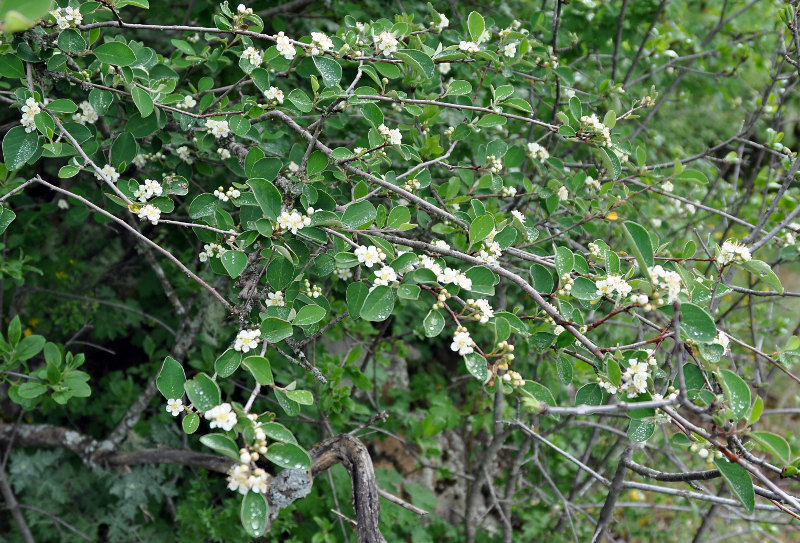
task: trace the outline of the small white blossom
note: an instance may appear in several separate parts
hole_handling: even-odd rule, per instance
[[[383,137],[388,140],[389,143],[393,145],[399,145],[402,139],[402,135],[399,129],[389,129],[386,125],[382,124],[378,127],[378,130]]]
[[[322,52],[329,51],[333,49],[333,42],[326,34],[318,32],[311,32],[312,42],[312,46],[310,50],[310,55],[315,56],[321,54]]]
[[[170,413],[173,417],[179,415],[185,408],[182,403],[182,399],[178,398],[179,399],[168,399],[167,402],[166,411]]]
[[[463,327],[458,327],[451,344],[451,350],[459,353],[459,355],[463,356],[474,352],[474,342],[470,336],[469,332]]]
[[[516,47],[517,47],[516,43],[509,43],[504,46],[504,50],[503,51],[505,56],[507,57],[511,57],[512,58],[516,56]]]
[[[276,41],[277,50],[282,56],[288,60],[292,60],[296,56],[296,51],[289,38],[282,31],[275,35],[274,37]]]
[[[285,302],[284,296],[282,291],[278,291],[274,292],[268,293],[267,297],[264,301],[266,306],[284,307],[286,305]]]
[[[750,261],[752,258],[749,248],[739,243],[728,240],[724,242],[720,250],[720,255],[717,259],[717,263],[721,265],[726,265],[733,262],[737,262],[741,263]]]
[[[235,339],[234,346],[234,350],[245,353],[249,352],[251,350],[256,348],[260,340],[261,333],[259,328],[254,329],[244,329],[239,331]]]
[[[361,245],[353,252],[358,259],[359,263],[362,263],[370,268],[374,265],[386,260],[386,254],[381,249],[374,246],[365,246]]]
[[[397,50],[398,41],[392,32],[383,32],[375,38],[375,46],[378,53],[387,57]]]
[[[61,30],[76,26],[81,24],[83,15],[80,13],[79,9],[71,7],[67,7],[65,8],[60,8],[50,11],[50,14],[56,19],[57,27]]]
[[[468,53],[473,54],[479,50],[479,46],[476,42],[466,41],[461,41],[459,44],[459,49]]]
[[[271,102],[283,104],[284,100],[284,94],[282,90],[274,86],[270,86],[264,93],[265,97]]]
[[[557,194],[560,201],[565,201],[569,200],[569,192],[565,185],[564,187],[563,185],[558,189]]]
[[[627,296],[631,292],[632,288],[620,275],[609,274],[605,279],[596,282],[597,289],[600,294],[606,296],[612,296],[615,292],[623,296]]]
[[[147,204],[138,209],[138,217],[142,220],[149,220],[153,225],[157,224],[160,218],[161,210],[157,207],[151,204]]]
[[[41,109],[39,103],[32,97],[27,99],[25,103],[21,108],[22,114],[21,123],[25,129],[26,133],[29,133],[36,130],[35,121],[35,115],[41,113]]]
[[[134,191],[133,196],[143,203],[147,201],[154,196],[159,196],[162,194],[163,190],[162,186],[156,181],[151,179],[146,179],[144,184],[139,185],[138,189]]]
[[[230,404],[228,403],[223,403],[204,413],[206,419],[211,421],[209,425],[212,428],[219,428],[225,431],[231,431],[237,422],[237,417]]]
[[[521,223],[525,224],[525,218],[523,214],[520,211],[516,210],[512,210],[511,212],[514,217]]]
[[[248,483],[250,476],[250,468],[248,464],[241,463],[234,466],[229,473],[228,478],[228,489],[234,491],[238,491],[240,494],[245,495],[249,492],[250,488]]]
[[[215,138],[222,138],[227,137],[230,133],[228,122],[225,120],[221,120],[207,119],[205,122],[205,126],[208,133],[214,135]]]
[[[100,118],[93,106],[87,101],[83,101],[78,104],[80,111],[73,114],[73,120],[80,124],[87,124],[85,123],[93,124]]]
[[[60,209],[64,210],[69,209],[69,204],[67,200],[65,199],[59,199],[57,202],[57,207]]]
[[[310,225],[311,221],[311,218],[302,214],[296,210],[286,211],[285,209],[278,218],[276,223],[278,232],[282,232],[289,231],[293,234],[297,234],[298,230]]]
[[[231,153],[227,148],[223,148],[221,147],[217,149],[217,153],[220,158],[224,160],[231,158]]]
[[[546,148],[535,142],[531,142],[527,144],[528,154],[532,159],[536,159],[542,162],[546,161],[550,156],[548,151]]]
[[[431,22],[431,26],[438,32],[440,32],[449,26],[449,19],[443,14],[439,14],[440,19],[438,23],[434,22]]]
[[[447,62],[442,62],[438,64],[438,71],[443,75],[445,75],[449,73],[451,68],[451,64]]]
[[[397,280],[398,277],[396,271],[392,267],[384,265],[380,270],[376,270],[374,273],[376,277],[374,281],[375,285],[380,286],[387,286],[391,283]]]
[[[95,172],[95,177],[99,180],[108,180],[113,183],[116,183],[119,179],[120,175],[114,167],[110,165],[104,165],[100,170],[100,172]]]
[[[176,149],[177,155],[180,159],[188,164],[192,164],[194,162],[194,158],[192,157],[190,149],[186,146],[181,146]]]

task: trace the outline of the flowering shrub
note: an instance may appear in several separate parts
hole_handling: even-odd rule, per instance
[[[13,449],[0,472],[0,486],[19,541],[54,539],[40,506],[21,507],[44,491],[30,484],[54,447],[69,449],[77,458],[50,460],[98,482],[92,511],[72,511],[67,468],[50,477],[59,522],[83,538],[245,541],[265,534],[302,541],[340,540],[355,529],[359,541],[430,540],[698,540],[735,522],[766,531],[799,515],[797,438],[777,414],[797,414],[797,294],[783,287],[796,281],[800,167],[792,118],[800,58],[796,5],[776,1],[719,3],[699,16],[692,2],[512,2],[467,10],[452,3],[404,2],[396,16],[379,2],[318,7],[297,1],[271,7],[190,2],[183,12],[143,0],[32,2],[1,6],[0,98],[5,104],[0,174],[0,315],[9,317],[0,346],[0,377],[4,398],[0,445]],[[635,504],[675,508],[682,521],[663,530]],[[318,477],[338,462],[345,472]],[[318,10],[322,16],[304,17],[293,9]]]

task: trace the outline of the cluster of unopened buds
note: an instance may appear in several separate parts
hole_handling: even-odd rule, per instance
[[[220,257],[226,250],[222,245],[215,243],[204,244],[204,250],[199,255],[199,260],[202,262],[206,262],[209,258]]]
[[[503,186],[501,190],[501,195],[504,197],[512,197],[516,195],[517,191],[516,187],[513,187]]]
[[[548,47],[550,54],[544,57],[535,57],[534,62],[537,66],[548,69],[554,69],[558,67],[559,63],[558,57],[552,53],[552,48]]]
[[[473,299],[468,299],[466,302],[466,307],[475,311],[472,316],[481,323],[487,323],[494,315],[493,309],[488,300],[482,298],[477,300]]]
[[[518,372],[512,370],[508,370],[502,377],[503,383],[509,384],[513,387],[523,386],[526,382]]]
[[[594,258],[600,259],[604,258],[603,252],[600,246],[593,242],[589,242],[588,246],[590,253]]]
[[[456,129],[452,126],[449,126],[448,128],[443,131],[445,132],[443,132],[446,137],[448,137],[452,136],[455,130]]]
[[[486,161],[487,159],[487,169],[492,173],[497,173],[501,172],[503,168],[502,161],[494,155],[488,155]]]
[[[261,330],[257,328],[252,329],[244,329],[239,331],[234,342],[234,350],[245,353],[257,347],[260,341]]]
[[[437,310],[443,308],[447,299],[453,296],[445,289],[441,289],[441,290],[437,297],[437,301],[432,305],[432,310]]]
[[[497,348],[490,354],[499,358],[495,364],[497,370],[508,370],[510,361],[511,362],[515,359],[515,355],[513,353],[515,346],[512,344],[505,340],[497,344]]]
[[[655,100],[652,96],[647,95],[642,98],[640,102],[641,106],[646,107],[653,107],[655,104]]]
[[[712,450],[710,446],[708,448],[705,443],[696,443],[698,442],[690,444],[689,450],[693,453],[697,454],[700,458],[706,461],[709,465],[713,464],[714,459],[717,458],[718,459],[723,457],[722,451],[716,450]]]
[[[144,168],[148,161],[163,160],[166,156],[160,151],[154,153],[140,153],[135,156],[132,162],[136,167],[140,168]]]
[[[305,279],[304,283],[305,287],[306,295],[311,298],[318,298],[322,294],[322,290],[320,286],[316,285],[311,285],[309,280]]]
[[[225,190],[223,186],[219,186],[213,193],[215,197],[224,202],[240,197],[241,195],[240,191],[232,186]]]
[[[417,179],[416,177],[405,182],[402,187],[405,191],[412,192],[416,190],[419,190],[421,185]]]
[[[565,296],[570,294],[574,281],[569,273],[564,273],[560,278],[560,287],[557,293],[559,295],[563,295]]]

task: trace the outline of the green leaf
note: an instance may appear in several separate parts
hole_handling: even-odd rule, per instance
[[[288,94],[287,98],[297,109],[304,113],[312,111],[313,107],[312,101],[308,97],[305,92],[300,89],[294,89]]]
[[[147,91],[137,86],[131,90],[133,100],[143,119],[147,117],[153,112],[154,107],[154,103],[152,98]]]
[[[468,81],[460,80],[453,80],[448,86],[445,96],[451,95],[454,96],[466,95],[472,93],[472,85]]]
[[[18,391],[19,396],[26,399],[32,399],[42,395],[46,393],[48,389],[47,386],[38,382],[28,381],[19,386]]]
[[[312,58],[317,69],[322,76],[324,85],[327,87],[332,87],[338,85],[342,77],[342,67],[338,62],[327,56],[315,56]]]
[[[631,246],[634,255],[640,267],[640,272],[644,277],[649,278],[648,270],[654,266],[654,252],[650,237],[645,228],[633,221],[628,221],[624,223],[626,236]]]
[[[566,385],[572,383],[573,371],[572,364],[566,357],[558,356],[556,360],[557,373],[562,384]]]
[[[750,414],[748,418],[748,425],[752,425],[756,423],[759,419],[763,411],[763,401],[760,396],[756,395],[756,398],[751,409]]]
[[[714,321],[706,310],[694,304],[689,303],[685,303],[680,306],[681,316],[681,328],[688,338],[694,341],[702,343],[710,343],[717,337],[717,330]],[[673,312],[672,306],[667,305],[659,308],[659,310],[671,317]]]
[[[16,215],[11,209],[5,208],[0,207],[0,234],[2,234],[6,229],[13,221],[16,217]]]
[[[606,372],[609,380],[614,386],[618,387],[620,383],[621,379],[621,372],[619,364],[613,359],[609,358],[607,362]]]
[[[381,285],[376,287],[367,295],[362,307],[360,309],[360,317],[368,321],[378,322],[386,320],[391,314],[394,306],[394,292],[390,287]]]
[[[400,49],[394,52],[394,56],[403,61],[414,71],[427,79],[432,79],[434,75],[434,62],[428,55],[419,50],[407,49]]]
[[[16,347],[20,340],[22,335],[22,331],[21,322],[19,315],[15,315],[9,324],[8,331],[7,333],[9,342],[12,348]]]
[[[654,434],[656,426],[654,423],[634,419],[630,421],[627,434],[630,439],[635,442],[645,442]]]
[[[156,381],[157,388],[166,399],[181,399],[184,393],[184,385],[186,382],[185,372],[181,364],[171,357],[167,356],[164,361]]]
[[[377,211],[373,204],[365,200],[348,206],[344,212],[341,220],[344,226],[353,229],[369,224],[377,217]]]
[[[238,448],[233,440],[225,435],[220,433],[211,433],[200,437],[200,442],[211,449],[218,453],[238,461],[240,457]]]
[[[530,268],[531,279],[532,279],[534,289],[538,292],[547,294],[551,293],[554,286],[554,281],[549,269],[539,264],[533,264]]]
[[[473,11],[468,14],[467,24],[470,36],[472,39],[472,41],[476,41],[480,39],[485,29],[485,23],[483,18],[478,12]]]
[[[295,270],[294,265],[288,260],[282,256],[275,254],[268,266],[267,273],[267,279],[271,287],[277,291],[281,291],[294,281]]]
[[[317,323],[323,319],[327,313],[325,309],[317,305],[310,304],[301,308],[297,313],[293,321],[293,324],[299,326],[305,326]]]
[[[766,262],[759,260],[752,260],[738,265],[745,269],[769,286],[775,289],[778,293],[783,294],[784,290],[780,280],[776,274],[772,270],[770,266]]]
[[[47,340],[42,335],[30,335],[22,339],[17,346],[15,352],[15,357],[20,361],[28,360],[41,352]]]
[[[58,40],[57,41],[59,49],[65,52],[74,54],[81,53],[86,50],[87,46],[86,41],[77,30],[71,28],[63,30],[58,36]]]
[[[274,380],[269,361],[265,358],[260,356],[251,356],[246,358],[242,361],[242,365],[251,373],[259,384],[265,386],[270,386],[274,384]]]
[[[580,122],[582,115],[582,107],[580,99],[576,96],[572,96],[569,100],[569,106],[570,112],[576,121]]]
[[[577,277],[574,281],[570,293],[572,296],[580,300],[593,300],[598,299],[600,295],[596,288],[596,284],[592,281],[583,277]]]
[[[549,406],[555,406],[556,403],[551,391],[545,386],[540,383],[531,380],[527,380],[521,388],[538,401]]]
[[[556,247],[555,260],[555,264],[557,273],[560,278],[571,272],[574,266],[574,255],[571,250],[566,247],[560,246]]]
[[[182,428],[186,434],[192,434],[198,430],[200,422],[200,418],[197,414],[193,413],[189,413],[183,418],[182,423]]]
[[[272,422],[260,424],[260,427],[268,438],[285,443],[292,443],[296,444],[296,440],[293,434],[284,426],[278,423]]]
[[[619,159],[613,151],[613,150],[607,147],[602,147],[601,150],[602,152],[601,157],[607,170],[613,172],[613,179],[618,179],[621,173],[621,165]]]
[[[26,76],[25,69],[21,60],[17,56],[12,53],[0,55],[0,75],[14,79],[24,78]]]
[[[346,292],[346,300],[349,314],[352,319],[356,319],[360,317],[360,312],[369,293],[369,288],[362,282],[358,281],[348,284]]]
[[[302,390],[286,390],[285,393],[288,398],[302,405],[313,405],[313,395],[310,391]]]
[[[254,195],[266,218],[275,222],[282,211],[282,195],[272,183],[262,178],[255,178],[247,181],[247,185],[251,187]]]
[[[439,335],[443,329],[445,324],[445,319],[439,311],[435,309],[430,309],[423,321],[423,329],[426,337],[435,337]]]
[[[718,379],[728,404],[733,414],[735,421],[740,419],[750,410],[751,393],[747,384],[736,374],[728,370],[719,370],[717,373]]]
[[[400,299],[413,300],[418,300],[421,290],[421,289],[418,285],[410,284],[401,284],[398,288],[398,296]]]
[[[213,216],[218,202],[217,198],[211,194],[207,193],[203,193],[195,197],[189,205],[189,214],[191,218],[196,219],[209,216]]]
[[[114,167],[120,168],[122,164],[131,164],[137,153],[138,147],[135,138],[128,132],[122,132],[114,141],[111,148],[111,161]]]
[[[220,377],[225,378],[233,374],[238,368],[241,362],[242,357],[241,353],[233,349],[227,349],[224,353],[217,358],[214,365],[214,369]]]
[[[307,452],[297,445],[290,443],[271,444],[267,451],[266,456],[269,461],[280,467],[288,469],[301,469],[306,470],[311,467],[311,461]]]
[[[487,237],[491,232],[495,225],[493,216],[489,214],[485,214],[475,218],[470,225],[469,236],[470,245],[474,245]]]
[[[11,171],[15,171],[21,168],[34,154],[38,146],[38,134],[35,132],[26,132],[24,127],[20,126],[16,126],[8,131],[3,139],[2,144],[3,156],[6,167]]]
[[[586,404],[584,405],[598,406],[602,403],[603,395],[601,387],[596,383],[590,383],[583,386],[577,391],[575,403],[577,405]]]
[[[755,502],[755,494],[752,480],[749,474],[745,468],[736,463],[732,463],[724,458],[717,458],[713,462],[719,470],[729,487],[749,513],[753,513]]]
[[[266,498],[262,493],[248,492],[243,499],[240,514],[240,520],[245,531],[249,536],[254,538],[259,537],[264,533],[267,527],[268,519],[268,506]]]
[[[227,250],[222,254],[220,258],[225,269],[231,278],[238,278],[247,265],[247,254],[242,251],[234,250]]]
[[[276,343],[292,335],[292,325],[288,322],[284,320],[272,317],[269,317],[262,322],[261,329],[261,337],[265,340],[271,343]]]
[[[309,176],[314,175],[322,171],[327,167],[328,163],[328,158],[325,154],[318,150],[315,150],[309,157],[307,164],[307,173]]]
[[[773,454],[784,464],[788,464],[791,459],[791,451],[789,443],[782,437],[773,433],[767,432],[749,432],[747,435],[761,446],[765,450]]]
[[[136,56],[129,46],[120,42],[112,41],[103,44],[95,48],[93,52],[96,57],[103,63],[121,66],[128,66],[136,62]]]
[[[411,218],[411,214],[409,210],[406,206],[396,206],[391,211],[388,217],[386,225],[389,228],[397,228],[402,225],[410,222]]]
[[[200,373],[191,380],[184,382],[184,389],[190,402],[199,410],[205,412],[221,404],[221,395],[219,387],[209,376],[204,373]]]

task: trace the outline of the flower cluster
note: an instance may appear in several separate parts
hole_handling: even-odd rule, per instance
[[[536,159],[542,162],[546,160],[550,157],[549,152],[546,148],[535,142],[531,142],[527,144],[528,154],[532,159]]]
[[[384,265],[381,269],[374,272],[376,278],[373,283],[377,286],[387,286],[398,279],[398,274],[392,267]]]
[[[157,207],[151,204],[147,204],[140,207],[137,213],[140,220],[149,220],[153,225],[157,224],[160,218],[161,210]]]
[[[461,40],[459,44],[459,49],[466,52],[470,54],[476,53],[479,49],[479,44],[475,42],[471,41],[465,41]]]
[[[178,398],[179,399],[168,399],[167,402],[166,411],[170,413],[174,417],[178,415],[183,411],[184,411],[185,407],[182,402],[182,399]]]
[[[604,258],[603,252],[599,245],[593,242],[589,242],[588,246],[590,253],[594,258],[600,259]]]
[[[494,241],[494,239],[498,232],[494,228],[485,239],[483,243],[483,247],[478,253],[477,258],[488,264],[494,265],[498,264],[499,259],[502,254],[502,251],[498,242]]]
[[[526,382],[518,372],[512,370],[508,370],[502,377],[503,381],[513,387],[523,386]]]
[[[282,90],[274,86],[270,86],[264,93],[265,98],[269,101],[271,105],[278,104],[283,104],[284,100],[284,94]]]
[[[517,191],[516,187],[508,187],[504,186],[501,190],[501,195],[504,197],[512,197],[516,195]]]
[[[83,17],[78,8],[68,7],[64,8],[60,8],[50,11],[50,13],[56,20],[57,25],[60,30],[64,30],[73,26],[80,25]]]
[[[399,42],[393,33],[384,31],[375,38],[375,47],[378,54],[381,54],[387,57],[397,50],[397,47]]]
[[[259,328],[254,329],[244,329],[239,331],[234,342],[234,350],[245,353],[249,352],[251,350],[256,348],[260,340],[261,333]]]
[[[249,8],[244,4],[239,4],[237,7],[237,11],[239,15],[244,15],[248,14],[252,15],[254,13],[252,9],[253,8]]]
[[[454,284],[466,290],[471,290],[472,286],[472,281],[463,273],[456,269],[448,267],[443,268],[435,259],[426,255],[420,255],[418,258],[418,266],[428,269],[434,272],[440,285]]]
[[[563,185],[557,189],[557,195],[560,201],[565,201],[569,200],[569,192],[566,186]]]
[[[205,412],[204,417],[212,422],[209,423],[210,428],[219,428],[225,431],[231,431],[237,422],[237,417],[235,412],[233,412],[231,404],[227,403],[223,403]]]
[[[150,179],[146,179],[144,184],[140,184],[137,190],[133,192],[133,196],[143,203],[148,201],[152,196],[160,196],[163,191],[161,184],[154,180]]]
[[[631,293],[632,288],[621,276],[612,274],[597,282],[596,286],[599,293],[604,296],[612,296],[615,292],[622,296],[626,296]]]
[[[97,179],[102,181],[107,179],[113,183],[116,183],[119,179],[120,175],[118,171],[112,166],[107,164],[101,168],[99,172],[95,172],[95,176]]]
[[[298,230],[310,225],[312,221],[310,217],[302,214],[296,210],[284,210],[277,219],[277,222],[275,227],[276,233],[279,233],[289,231],[293,234],[297,234]]]
[[[650,375],[650,368],[657,364],[655,359],[651,357],[644,361],[640,361],[636,359],[628,359],[629,366],[624,373],[620,382],[619,391],[627,393],[628,398],[633,398],[642,393],[647,392],[647,382]]]
[[[382,124],[378,127],[378,130],[383,137],[392,145],[399,145],[402,140],[402,135],[399,129],[389,129],[386,125]]]
[[[315,56],[321,54],[322,52],[329,51],[333,49],[333,42],[326,34],[318,32],[311,32],[312,42],[312,46],[310,50],[310,55]]]
[[[225,191],[224,186],[220,186],[213,193],[215,197],[224,202],[226,202],[232,199],[242,196],[239,190],[231,186]]]
[[[666,270],[660,265],[656,265],[648,270],[651,281],[655,288],[667,289],[668,293],[668,304],[677,300],[682,287],[681,277],[677,272]],[[656,303],[661,306],[661,300],[657,298]]]
[[[205,122],[205,126],[208,133],[213,135],[216,138],[222,138],[227,137],[230,133],[228,122],[225,120],[221,120],[207,119]]]
[[[87,101],[83,101],[78,104],[80,111],[73,114],[73,120],[80,124],[87,124],[85,123],[94,124],[99,119],[99,115],[91,104]]]
[[[587,176],[585,180],[585,183],[587,187],[591,190],[599,191],[601,187],[601,185],[599,181],[594,179],[592,176]]]
[[[226,148],[221,147],[217,149],[217,153],[219,157],[223,160],[227,160],[228,159],[232,156],[230,151]]]
[[[415,190],[420,190],[421,185],[417,178],[413,178],[405,182],[402,187],[405,191],[412,192]]]
[[[523,214],[520,211],[516,210],[512,210],[511,213],[520,223],[524,224],[525,222],[525,218]]]
[[[488,170],[492,173],[499,173],[503,168],[502,161],[494,155],[488,155],[487,158],[487,164]]]
[[[183,98],[184,99],[176,104],[176,108],[181,109],[190,109],[196,106],[197,103],[195,99],[192,95],[188,95]]]
[[[569,273],[565,273],[560,277],[559,281],[560,287],[557,294],[562,295],[569,295],[574,284],[574,280]]]
[[[741,263],[750,261],[752,258],[749,248],[739,243],[728,240],[724,242],[720,249],[720,254],[717,258],[717,263],[723,266],[732,263]]]
[[[597,137],[601,146],[607,147],[611,146],[611,133],[610,128],[603,124],[598,118],[596,114],[593,114],[589,116],[581,116],[581,130],[590,133]]]
[[[220,244],[212,243],[204,245],[204,251],[199,254],[199,260],[202,262],[206,262],[210,258],[212,258],[216,256],[219,257],[226,251]]]
[[[38,103],[34,98],[30,97],[21,108],[22,113],[21,124],[25,129],[26,133],[30,133],[36,129],[35,122],[35,116],[41,112],[41,109]]]
[[[488,300],[482,298],[477,300],[469,299],[465,302],[467,307],[476,310],[476,316],[479,322],[484,324],[488,322],[494,315],[493,309]]]
[[[452,350],[459,353],[459,355],[463,356],[474,352],[474,348],[475,344],[466,328],[460,325],[456,330],[451,345]]]
[[[783,241],[785,245],[794,245],[797,240],[796,232],[800,231],[800,223],[793,222],[788,225],[790,231],[785,233],[784,236]]]
[[[289,38],[281,30],[277,35],[273,36],[276,41],[277,50],[282,56],[288,60],[292,60],[296,56],[296,51]]]
[[[692,443],[689,448],[690,452],[697,454],[699,457],[707,462],[707,464],[712,465],[715,458],[720,460],[723,456],[723,453],[718,450],[712,450],[703,444],[699,443]]]
[[[322,294],[322,288],[318,285],[314,285],[312,286],[309,280],[305,278],[304,282],[305,290],[306,295],[311,298],[319,298]]]
[[[150,154],[144,153],[140,153],[135,156],[132,162],[136,167],[140,168],[144,168],[148,161],[163,159],[165,158],[164,154],[160,151]]]
[[[260,66],[263,61],[263,55],[260,51],[255,48],[251,46],[246,48],[242,53],[241,58],[246,60],[254,66]]]
[[[351,269],[347,268],[337,268],[333,270],[333,275],[338,278],[345,281],[352,279],[353,273]]]
[[[359,262],[370,268],[374,265],[384,261],[387,256],[380,248],[373,246],[367,246],[361,245],[355,249],[354,253]]]
[[[264,301],[266,306],[284,307],[286,305],[285,302],[284,296],[282,291],[278,291],[274,292],[268,293],[267,297]]]
[[[191,150],[186,146],[179,146],[175,151],[179,159],[188,164],[191,164],[195,161],[191,154]]]

